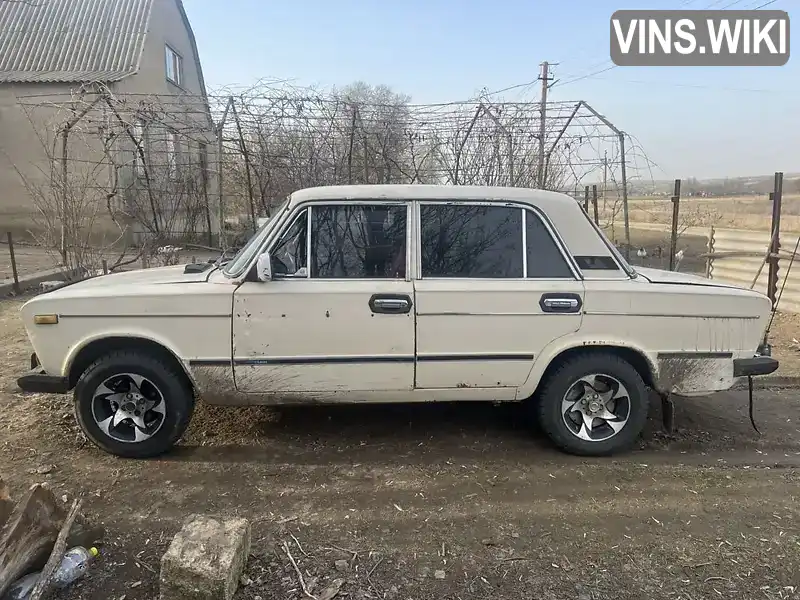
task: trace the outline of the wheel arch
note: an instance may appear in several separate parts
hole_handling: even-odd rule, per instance
[[[184,362],[180,360],[176,352],[161,341],[142,335],[121,335],[109,334],[86,340],[81,346],[77,347],[68,359],[65,371],[69,384],[69,388],[73,389],[81,376],[92,363],[108,353],[121,350],[146,352],[155,355],[177,367],[178,372],[184,374],[187,382],[193,390],[196,389],[194,381]]]
[[[639,349],[626,345],[610,343],[606,344],[585,344],[568,346],[555,353],[542,370],[531,393],[525,395],[525,397],[535,396],[550,374],[566,361],[578,355],[599,354],[609,354],[617,356],[632,365],[642,378],[646,386],[652,389],[656,389],[658,380],[656,366],[646,353]]]

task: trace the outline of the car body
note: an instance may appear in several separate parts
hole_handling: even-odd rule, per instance
[[[74,389],[78,419],[90,439],[108,451],[131,457],[162,453],[178,440],[190,417],[195,397],[223,405],[460,401],[528,401],[550,437],[564,450],[581,454],[607,454],[629,447],[642,430],[647,411],[646,387],[662,394],[701,395],[730,388],[738,377],[770,373],[779,366],[773,358],[757,355],[772,307],[768,298],[760,293],[681,273],[631,267],[573,198],[560,193],[520,188],[411,185],[366,185],[311,188],[294,192],[231,261],[225,263],[154,268],[95,277],[37,296],[22,306],[22,317],[33,348],[32,371],[18,380],[23,390],[66,393]]]

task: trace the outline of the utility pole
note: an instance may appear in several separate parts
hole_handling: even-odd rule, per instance
[[[542,83],[540,110],[539,145],[538,168],[538,179],[539,187],[543,189],[545,183],[544,179],[545,149],[546,121],[546,115],[547,93],[549,86],[549,82],[553,79],[549,73],[550,64],[546,61],[541,64],[541,72],[539,79]]]

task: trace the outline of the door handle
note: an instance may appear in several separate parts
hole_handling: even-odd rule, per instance
[[[383,294],[374,294],[369,301],[369,306],[373,313],[386,314],[402,314],[410,312],[412,305],[411,298],[407,295]]]
[[[566,293],[568,294],[553,293],[543,294],[540,300],[540,306],[543,312],[550,313],[576,313],[580,311],[582,304],[580,296],[576,294]]]

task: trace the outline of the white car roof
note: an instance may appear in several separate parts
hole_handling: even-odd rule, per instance
[[[395,184],[371,184],[369,185],[346,185],[313,187],[296,191],[292,195],[293,203],[315,200],[359,200],[382,199],[413,200],[502,200],[518,202],[539,206],[544,208],[548,205],[570,203],[575,204],[575,200],[566,194],[529,188],[490,186],[464,186],[415,184],[411,185]]]
[[[504,201],[530,205],[543,211],[555,226],[556,230],[573,256],[613,257],[612,252],[601,238],[577,201],[568,195],[563,193],[527,188],[491,186],[478,186],[378,184],[362,185],[323,186],[298,190],[292,194],[287,210],[303,202],[347,200],[445,200],[456,201],[485,200]],[[623,269],[612,275],[607,271],[594,273],[606,277],[610,276],[624,278],[629,277]]]

